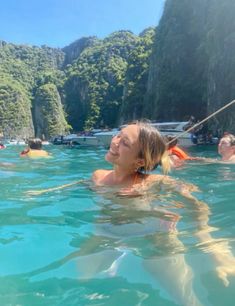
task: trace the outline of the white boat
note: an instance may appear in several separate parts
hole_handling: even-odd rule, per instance
[[[49,141],[45,140],[43,140],[42,143],[42,145],[49,145],[51,143]]]
[[[69,134],[71,135],[64,136],[62,142],[64,144],[78,145],[85,146],[98,146],[103,144],[101,142],[97,137],[93,136],[80,135],[74,134]]]
[[[6,145],[26,145],[26,142],[23,140],[9,139],[11,140],[7,140],[5,141]]]
[[[182,121],[184,122],[177,121],[175,122],[169,122],[155,123],[151,123],[152,126],[156,128],[160,131],[161,135],[165,136],[170,135],[178,138],[178,144],[183,147],[188,147],[193,145],[191,133],[187,133],[184,128],[187,124],[188,126],[188,121]]]
[[[94,135],[101,143],[101,145],[105,146],[107,148],[109,147],[111,142],[112,138],[120,132],[120,129],[116,128],[117,129],[113,129],[109,131],[105,131],[96,133]]]
[[[170,122],[154,123],[150,123],[151,125],[159,130],[162,135],[171,135],[176,137],[180,135],[184,132],[184,127],[188,124],[187,120],[186,122]],[[94,134],[101,142],[105,147],[109,147],[112,137],[119,133],[120,129],[112,129],[114,130],[96,133]],[[185,133],[184,135],[180,136],[178,141],[180,145],[181,146],[185,147],[192,146],[193,144],[191,138],[191,134],[189,133]],[[125,126],[124,124],[121,128]]]

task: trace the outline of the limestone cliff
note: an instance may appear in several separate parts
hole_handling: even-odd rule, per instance
[[[42,138],[49,139],[54,136],[64,134],[67,132],[69,127],[66,121],[65,116],[61,102],[61,99],[58,90],[54,84],[46,84],[38,88],[35,97],[33,112],[35,131],[36,136]]]
[[[166,0],[164,12],[157,30],[151,59],[144,113],[153,119],[164,120],[178,120],[187,119],[191,114],[200,119],[204,118],[230,101],[235,98],[235,79],[234,75],[235,67],[235,59],[233,52],[235,45],[235,2],[232,0],[221,1],[217,0],[183,0],[179,1],[173,0]],[[208,125],[215,129],[219,127],[223,130],[229,130],[234,131],[235,108],[233,108],[218,115],[215,120],[210,120]]]

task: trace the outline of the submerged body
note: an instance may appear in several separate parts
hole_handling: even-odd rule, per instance
[[[157,131],[145,124],[140,123],[126,126],[118,135],[113,138],[110,148],[105,157],[107,161],[113,165],[113,170],[97,170],[93,173],[92,180],[95,186],[91,187],[97,196],[101,195],[100,204],[100,210],[96,215],[94,222],[94,237],[79,245],[79,250],[62,260],[65,262],[74,257],[80,257],[76,264],[80,279],[92,279],[105,275],[114,276],[118,273],[124,258],[131,254],[141,257],[141,263],[146,272],[150,274],[156,282],[164,288],[176,304],[198,306],[202,305],[193,287],[193,272],[185,258],[185,248],[178,236],[177,225],[182,215],[174,209],[184,205],[178,197],[183,197],[193,214],[197,228],[193,233],[202,245],[211,244],[210,253],[213,259],[218,277],[223,281],[226,287],[229,283],[228,277],[235,274],[235,259],[227,241],[224,239],[223,243],[218,243],[210,234],[214,229],[208,225],[210,210],[206,204],[196,199],[191,193],[198,190],[194,185],[184,183],[165,175],[147,173],[160,164],[166,174],[169,167],[169,160],[165,142]],[[173,194],[177,195],[173,202],[168,202],[167,197]],[[139,247],[139,241],[148,244],[142,248]],[[159,253],[158,249],[163,249],[166,253]],[[160,197],[163,191],[164,196]]]
[[[204,306],[232,306],[235,287],[235,278],[228,273],[229,287],[225,287],[217,275],[218,264],[212,260],[212,250],[220,248],[221,255],[226,256],[226,242],[231,245],[231,252],[235,253],[234,200],[235,164],[206,164],[194,167],[190,162],[180,170],[171,173],[178,183],[182,180],[187,180],[199,186],[202,192],[195,194],[202,201],[208,202],[211,209],[208,224],[214,227],[209,231],[214,240],[205,239],[204,243],[195,236],[201,229],[197,206],[177,193],[171,185],[153,183],[140,197],[121,196],[119,190],[126,187],[116,185],[108,186],[78,185],[33,197],[24,194],[27,189],[47,188],[81,179],[88,179],[94,169],[108,169],[108,165],[103,161],[104,148],[93,150],[89,148],[82,148],[65,152],[61,147],[54,146],[49,149],[55,158],[39,160],[31,163],[26,159],[19,159],[17,155],[19,148],[14,145],[1,152],[1,161],[13,161],[16,165],[15,169],[1,168],[2,184],[1,217],[1,256],[2,260],[1,271],[3,286],[9,294],[2,297],[3,304],[13,304],[36,305],[41,303],[50,305],[63,303],[64,306],[71,306],[73,302],[83,306],[95,303],[106,305],[119,305],[123,300],[125,305],[158,305],[167,306],[184,305],[179,300],[185,283],[185,301],[190,301],[190,293],[194,293]],[[217,157],[211,147],[198,147],[195,151],[204,156]],[[45,297],[37,293],[40,284],[40,292],[46,292]],[[23,291],[28,294],[23,296],[18,293]],[[228,269],[230,260],[225,258]],[[173,215],[178,216],[178,220],[174,220]],[[170,211],[173,216],[167,216]],[[174,237],[181,242],[177,243]]]
[[[137,231],[137,235],[143,233],[146,226],[151,228],[151,240],[161,242],[159,232],[165,232],[167,235],[162,242],[166,243],[172,249],[167,257],[162,260],[154,255],[148,257],[143,261],[143,265],[147,271],[155,277],[179,305],[190,305],[199,306],[201,304],[193,289],[192,282],[193,274],[191,269],[186,262],[183,254],[175,254],[176,249],[184,249],[182,242],[178,239],[176,227],[180,215],[167,209],[163,209],[153,206],[151,197],[148,197],[148,192],[157,186],[164,186],[186,198],[195,208],[197,212],[196,217],[199,228],[195,235],[202,243],[213,240],[210,234],[211,229],[208,225],[209,208],[205,203],[197,200],[190,192],[197,191],[196,187],[192,185],[179,182],[165,175],[147,174],[146,171],[152,170],[156,165],[161,164],[165,173],[169,168],[169,162],[165,143],[158,132],[154,131],[147,125],[140,123],[127,126],[117,135],[113,138],[110,148],[105,157],[107,161],[113,164],[114,170],[98,170],[93,173],[92,180],[96,186],[119,186],[119,191],[115,194],[119,197],[140,197],[138,204],[133,206],[131,215],[135,215],[139,210],[142,214],[150,211],[153,217],[157,214],[162,214],[161,222],[157,225],[155,217],[152,224],[141,223],[132,229]],[[221,246],[216,246],[211,252],[215,261],[218,266],[217,271],[218,275],[223,281],[226,286],[229,283],[227,277],[230,274],[235,274],[235,259],[227,244],[223,244],[223,251]],[[113,235],[127,234],[131,229],[123,220],[123,215],[114,214],[120,223],[112,227]],[[119,256],[110,267],[110,269],[120,260]],[[106,233],[109,228],[105,228]],[[173,251],[174,256],[170,255]]]

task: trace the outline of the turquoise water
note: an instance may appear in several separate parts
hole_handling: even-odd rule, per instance
[[[47,160],[31,160],[19,158],[19,153],[23,148],[13,146],[0,151],[1,195],[0,214],[0,305],[21,305],[25,306],[44,305],[61,305],[66,306],[79,305],[110,305],[114,306],[151,305],[171,306],[176,305],[234,305],[235,276],[228,276],[229,286],[225,286],[216,273],[217,262],[213,256],[213,251],[217,249],[224,259],[227,251],[235,255],[235,212],[234,199],[235,165],[190,163],[172,172],[174,177],[197,185],[202,192],[194,193],[200,201],[204,201],[210,207],[209,223],[212,240],[207,237],[202,243],[197,235],[200,225],[198,208],[188,200],[180,196],[173,190],[165,190],[156,185],[145,197],[130,199],[115,196],[114,191],[107,188],[94,188],[89,184],[82,184],[70,188],[36,196],[27,195],[27,190],[38,190],[89,178],[94,169],[111,167],[104,161],[105,150],[100,148],[96,149],[68,148],[53,146],[46,148],[55,156]],[[201,156],[218,157],[214,147],[192,149],[192,154]],[[170,234],[169,230],[176,225],[179,235]],[[171,214],[180,216],[177,226]],[[183,297],[179,296],[184,291]]]

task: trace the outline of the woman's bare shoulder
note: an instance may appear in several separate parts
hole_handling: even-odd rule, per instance
[[[104,178],[108,173],[110,173],[111,170],[97,169],[99,170],[94,171],[92,176],[92,180],[95,182],[98,182]]]

